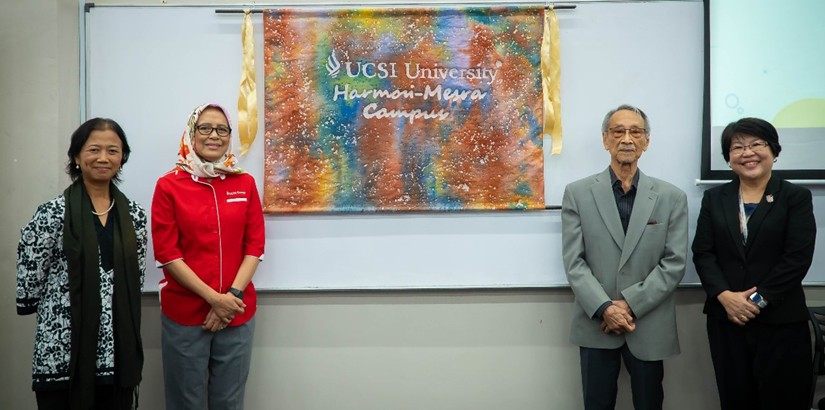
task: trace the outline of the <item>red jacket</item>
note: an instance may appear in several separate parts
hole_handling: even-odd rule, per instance
[[[246,254],[263,259],[265,240],[265,230],[261,203],[253,177],[248,174],[234,174],[208,180],[196,177],[184,171],[176,169],[161,177],[156,185],[151,212],[151,226],[154,252],[157,266],[164,266],[180,258],[208,285],[220,293],[227,293]],[[159,284],[161,310],[172,320],[183,325],[202,325],[211,307],[205,300],[178,283],[164,267],[164,277]],[[236,316],[229,326],[236,326],[249,321],[256,312],[256,292],[251,282],[244,291],[245,313]]]

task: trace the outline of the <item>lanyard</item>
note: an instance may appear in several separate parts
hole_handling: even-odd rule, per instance
[[[740,231],[742,235],[743,246],[746,244],[748,235],[748,229],[747,225],[749,218],[745,213],[744,204],[742,196],[740,191],[739,196],[739,215]]]

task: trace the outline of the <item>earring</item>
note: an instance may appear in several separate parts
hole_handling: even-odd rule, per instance
[[[773,162],[776,163],[778,159],[779,158],[774,158]]]
[[[80,169],[79,164],[76,164],[75,167],[75,169]]]

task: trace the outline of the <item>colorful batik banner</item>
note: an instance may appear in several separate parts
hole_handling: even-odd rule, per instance
[[[537,209],[545,208],[543,170],[541,47],[543,30],[543,7],[505,7],[497,8],[414,8],[334,10],[269,10],[264,13],[265,95],[265,161],[264,206],[266,212],[305,212]]]

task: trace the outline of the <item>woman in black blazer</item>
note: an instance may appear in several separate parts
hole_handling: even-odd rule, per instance
[[[736,176],[731,182],[705,191],[692,248],[695,266],[707,295],[704,312],[707,316],[707,331],[722,409],[808,409],[812,369],[807,307],[802,282],[812,262],[816,232],[811,191],[772,175],[772,166],[781,150],[776,129],[768,122],[755,118],[745,118],[727,125],[722,135],[722,153]]]

